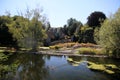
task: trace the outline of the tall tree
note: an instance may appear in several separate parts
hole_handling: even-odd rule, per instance
[[[39,11],[39,9],[33,9],[35,10],[26,11],[26,18],[23,17],[25,16],[14,16],[13,18],[13,22],[12,20],[11,24],[8,24],[9,28],[9,30],[13,35],[14,39],[16,39],[18,44],[20,47],[24,47],[36,49],[38,46],[39,45],[41,45],[43,41],[46,37],[46,35],[45,31],[42,26],[43,25],[41,19],[41,15]]]
[[[81,22],[76,20],[77,19],[70,18],[69,20],[68,18],[67,25],[68,33],[70,36],[74,35],[75,31],[76,31],[77,27],[82,26],[82,23]]]
[[[106,16],[103,12],[97,11],[94,12],[89,15],[91,16],[88,16],[87,20],[88,18],[87,24],[91,27],[95,28],[96,26],[100,26],[102,22],[106,19]]]
[[[47,22],[45,29],[47,32],[51,27],[50,22]]]
[[[91,43],[94,43],[93,32],[94,32],[93,28],[92,28],[87,25],[82,26],[76,33],[77,38],[78,36],[78,42],[82,43],[80,42],[85,43],[89,43],[87,42]]]

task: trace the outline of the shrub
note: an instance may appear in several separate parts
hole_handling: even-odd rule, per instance
[[[110,18],[105,21],[101,27],[99,33],[99,37],[100,41],[99,42],[101,46],[105,49],[105,53],[110,55],[111,57],[111,55],[115,57],[120,57],[120,8],[116,13],[115,15],[114,15]]]

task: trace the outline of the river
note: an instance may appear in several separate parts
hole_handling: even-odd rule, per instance
[[[24,53],[14,53],[10,55],[8,53],[2,56],[6,56],[8,57],[3,57],[3,60],[0,60],[0,80],[120,80],[120,61],[119,59],[101,58],[86,57],[74,56],[58,56],[42,55],[38,54]],[[117,66],[118,68],[115,72],[114,74],[109,74],[103,71],[98,71],[90,69],[87,67],[88,65],[87,61],[93,62],[99,64],[111,64]],[[70,60],[71,59],[73,60]]]

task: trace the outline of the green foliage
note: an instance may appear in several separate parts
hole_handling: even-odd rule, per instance
[[[105,21],[100,29],[99,35],[100,41],[99,42],[101,45],[105,50],[107,54],[117,57],[120,57],[120,9],[119,9],[114,16],[113,16]]]
[[[100,41],[99,36],[99,32],[100,28],[98,27],[97,26],[94,30],[94,35],[93,33],[95,43],[96,43],[100,44],[98,42]]]
[[[103,23],[106,18],[105,14],[102,12],[96,11],[92,13],[91,12],[90,16],[88,16],[87,20],[88,18],[87,24],[91,27],[96,28],[94,27],[99,26],[100,28],[101,23]]]
[[[0,62],[0,80],[9,80],[18,79],[19,75],[21,79],[24,80],[31,80],[31,78],[32,78],[36,80],[43,80],[43,79],[47,74],[48,76],[47,71],[47,69],[44,65],[45,61],[43,60],[43,56],[41,55],[28,54],[26,53],[27,54],[23,53],[15,53],[11,54],[7,53],[7,55],[5,54],[3,54],[5,58],[6,57],[8,58],[4,60],[3,58]],[[18,74],[18,76],[16,79],[16,74]],[[33,74],[32,77],[31,76],[31,74]],[[38,65],[39,63],[39,67]],[[27,74],[27,78],[26,76]],[[29,63],[30,62],[32,63]],[[20,68],[21,67],[23,68]],[[39,73],[41,74],[38,74]]]
[[[12,46],[16,45],[16,41],[13,39],[12,35],[9,31],[9,26],[7,24],[11,23],[11,17],[7,16],[0,16],[0,45],[3,46],[7,46],[14,45]]]
[[[0,54],[0,61],[4,61],[7,60],[7,56],[5,54],[1,53]]]
[[[6,34],[6,36],[12,35],[10,36],[11,37],[10,40],[8,39],[9,37],[8,37],[4,38],[3,36],[3,40],[6,39],[8,40],[4,42],[11,42],[12,40],[16,42],[19,47],[33,48],[37,48],[39,46],[37,45],[42,45],[43,43],[43,41],[47,36],[44,29],[43,28],[43,21],[41,19],[42,15],[39,13],[42,13],[38,10],[40,9],[35,9],[33,10],[27,10],[25,16],[21,15],[23,16],[16,16],[10,17],[9,15],[9,17],[5,16],[5,19],[4,19],[4,15],[2,20],[0,20],[0,23],[4,24],[4,26],[0,26],[1,27],[0,30],[4,32],[5,31],[1,28],[3,27],[7,28],[6,31],[6,33],[3,33],[1,34],[4,35]],[[14,42],[13,44],[15,44]],[[7,19],[6,18],[7,17]]]
[[[86,42],[94,43],[94,40],[93,35],[94,31],[93,28],[92,28],[87,25],[85,25],[78,30],[80,31],[77,31],[75,35],[78,36],[79,40],[78,38],[78,42],[83,43],[88,43]]]
[[[15,16],[11,19],[13,19],[10,24],[6,24],[9,26],[9,32],[12,33],[13,38],[18,41],[17,42],[17,43],[20,47],[20,41],[24,38],[25,34],[26,36],[28,35],[24,33],[26,32],[24,31],[27,31],[28,27],[27,29],[28,23],[26,22],[30,21],[21,16]]]
[[[15,58],[16,55],[15,55],[15,53],[14,54],[13,53],[9,53],[9,52],[6,54],[6,52],[0,53],[0,79],[5,79],[5,80],[9,78],[10,79],[9,74],[8,73],[11,73],[14,74],[19,64],[18,60],[17,60],[18,58]],[[10,59],[13,59],[10,61]],[[11,63],[12,60],[13,62]],[[15,59],[17,59],[15,60]],[[12,57],[12,58],[11,58]],[[13,58],[14,57],[14,58]]]
[[[67,25],[68,33],[70,36],[75,35],[73,34],[77,31],[75,30],[82,26],[82,23],[81,22],[76,20],[77,19],[70,18],[69,20],[68,18]]]

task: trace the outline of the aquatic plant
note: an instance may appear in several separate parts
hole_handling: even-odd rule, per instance
[[[116,69],[117,71],[119,69],[116,65],[112,64],[98,64],[91,62],[88,61],[87,64],[88,62],[88,66],[87,67],[92,70],[95,71],[99,71],[104,72],[108,74],[114,74]]]

